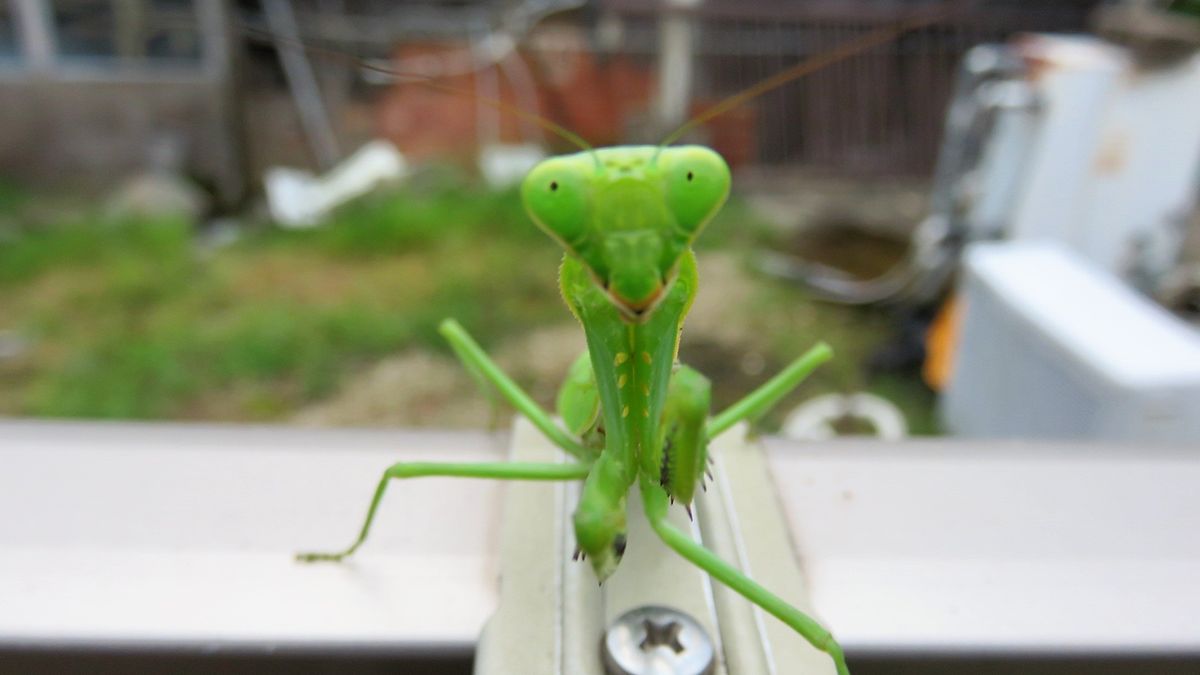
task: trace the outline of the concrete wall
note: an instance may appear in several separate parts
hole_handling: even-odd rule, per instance
[[[235,111],[223,84],[212,82],[115,82],[30,79],[0,83],[0,173],[20,180],[42,183],[68,182],[104,186],[151,165],[166,143],[175,147],[182,158],[181,170],[212,188],[221,202],[232,203],[242,196],[244,182]]]

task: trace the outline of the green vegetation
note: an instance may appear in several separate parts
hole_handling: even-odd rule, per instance
[[[516,338],[535,327],[570,321],[555,284],[558,250],[528,222],[515,191],[490,191],[444,176],[362,198],[336,213],[324,228],[286,232],[269,226],[251,228],[235,244],[215,249],[203,247],[184,222],[69,217],[31,227],[22,214],[29,202],[18,189],[0,185],[0,331],[15,331],[30,345],[22,355],[0,361],[0,415],[239,420],[280,419],[332,393],[375,360],[410,347],[447,352],[435,329],[442,317],[455,316],[488,347]],[[854,360],[886,335],[883,319],[844,308],[813,309],[794,288],[765,282],[737,317],[748,317],[746,332],[762,332],[769,363],[781,363],[820,335],[839,347],[838,366],[805,393],[863,386]],[[770,236],[770,229],[743,204],[734,200],[701,240],[701,254],[720,248],[743,252]],[[927,403],[918,403],[917,414],[927,414]],[[901,395],[915,385],[902,382]]]
[[[337,215],[332,227],[298,233],[262,228],[232,246],[209,252],[198,247],[184,223],[175,221],[66,222],[24,233],[0,246],[0,328],[15,329],[32,341],[29,355],[0,367],[0,413],[85,417],[262,419],[277,417],[329,392],[355,366],[405,346],[422,345],[442,349],[434,328],[441,318],[452,314],[490,340],[502,339],[526,324],[558,318],[557,292],[552,282],[557,256],[550,247],[526,245],[534,238],[513,193],[484,193],[454,184],[361,199]],[[503,286],[495,283],[500,272],[509,279]]]

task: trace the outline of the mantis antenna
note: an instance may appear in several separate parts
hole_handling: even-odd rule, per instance
[[[666,137],[659,145],[659,149],[668,146],[699,125],[732,109],[764,93],[874,47],[890,42],[902,34],[938,21],[950,13],[951,8],[941,7],[935,10],[895,24],[876,29],[857,38],[847,40],[830,49],[810,57],[792,67],[779,72],[713,105],[688,121]]]
[[[522,120],[530,122],[568,142],[583,151],[591,154],[598,168],[602,168],[599,160],[595,158],[592,146],[579,135],[546,118],[505,102],[441,83],[427,76],[410,73],[406,73],[375,64],[361,58],[338,49],[323,46],[304,41],[292,40],[252,26],[243,26],[244,31],[265,41],[287,43],[304,50],[349,62],[362,69],[390,76],[400,82],[417,84],[439,92],[458,96],[487,105]]]

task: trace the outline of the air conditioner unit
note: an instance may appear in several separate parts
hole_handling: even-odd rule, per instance
[[[942,418],[949,431],[960,436],[1179,442],[1200,442],[1200,334],[1093,263],[1055,244],[1014,243],[974,244],[967,252],[963,290],[964,316],[951,379],[942,402]]]

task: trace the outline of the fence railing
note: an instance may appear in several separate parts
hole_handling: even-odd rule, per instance
[[[1020,32],[1082,31],[1095,1],[1071,1],[1042,3],[988,2],[964,3],[964,9],[949,12],[945,19],[815,73],[747,104],[753,112],[725,126],[743,125],[738,137],[752,136],[752,161],[771,164],[794,164],[835,173],[870,173],[928,175],[933,167],[955,70],[964,53],[975,44],[1003,41]],[[698,98],[715,101],[825,50],[877,28],[930,9],[931,4],[871,0],[805,3],[706,1],[687,11],[698,23],[696,46]],[[610,0],[603,5],[622,18],[627,27],[623,50],[651,53],[657,48],[655,27],[665,7],[660,3]]]

